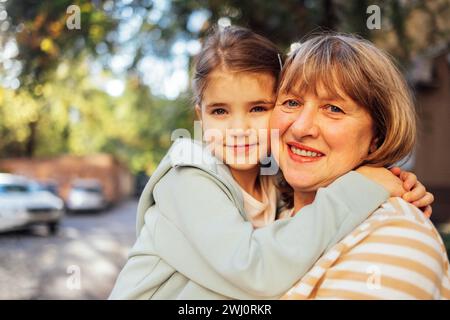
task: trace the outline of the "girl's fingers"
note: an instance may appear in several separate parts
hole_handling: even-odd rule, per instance
[[[412,203],[415,205],[413,202],[415,202],[421,200],[426,194],[426,190],[424,186],[419,182],[417,182],[413,188],[409,191],[404,194],[403,197],[404,200]]]
[[[434,199],[434,197],[431,193],[427,192],[424,197],[416,201],[412,202],[413,205],[420,208],[423,207],[429,206],[433,203]]]
[[[426,206],[423,210],[424,215],[428,218],[430,218],[432,214],[432,208],[429,204],[428,206]]]
[[[400,173],[399,178],[403,181],[406,179],[408,172],[406,171],[400,171]]]
[[[395,175],[398,176],[400,176],[401,172],[402,172],[400,168],[398,167],[394,167],[389,170]]]
[[[417,176],[414,174],[410,172],[403,171],[400,176],[400,177],[403,182],[403,187],[404,185],[405,190],[409,191],[418,183]]]

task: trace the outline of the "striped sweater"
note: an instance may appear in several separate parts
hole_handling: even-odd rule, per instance
[[[350,234],[324,254],[304,277],[289,291],[281,298],[286,300],[307,299],[450,299],[450,280],[449,263],[445,247],[441,238],[432,223],[415,207],[399,198],[391,198],[378,209],[361,225]]]

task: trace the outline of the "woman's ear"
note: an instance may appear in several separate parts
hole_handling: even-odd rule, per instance
[[[195,107],[195,112],[198,119],[199,120],[203,119],[202,118],[201,113],[201,109],[200,105],[196,104]]]
[[[373,153],[374,152],[378,149],[378,145],[379,139],[377,138],[373,138],[369,148],[369,154]]]

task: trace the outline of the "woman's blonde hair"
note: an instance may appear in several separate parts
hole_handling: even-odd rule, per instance
[[[332,33],[316,35],[302,43],[298,44],[288,56],[280,76],[280,81],[278,92],[288,92],[292,90],[303,93],[312,90],[316,91],[317,85],[323,85],[329,94],[339,96],[338,91],[343,92],[355,102],[367,110],[372,117],[376,149],[369,153],[363,164],[378,166],[390,166],[406,157],[412,152],[416,139],[416,115],[412,97],[404,78],[390,56],[374,46],[371,42],[352,35]]]

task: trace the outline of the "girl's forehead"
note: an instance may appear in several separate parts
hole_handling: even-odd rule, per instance
[[[205,88],[203,96],[205,100],[218,99],[234,100],[237,99],[274,99],[275,94],[274,90],[275,84],[275,78],[266,73],[234,72],[218,70],[213,72],[209,75],[207,84]]]
[[[268,85],[273,86],[276,80],[274,76],[267,72],[260,72],[238,71],[234,71],[230,69],[224,68],[217,68],[208,75],[207,83],[214,81],[220,80],[227,81],[231,79],[235,81],[251,81],[256,82],[263,86]]]

